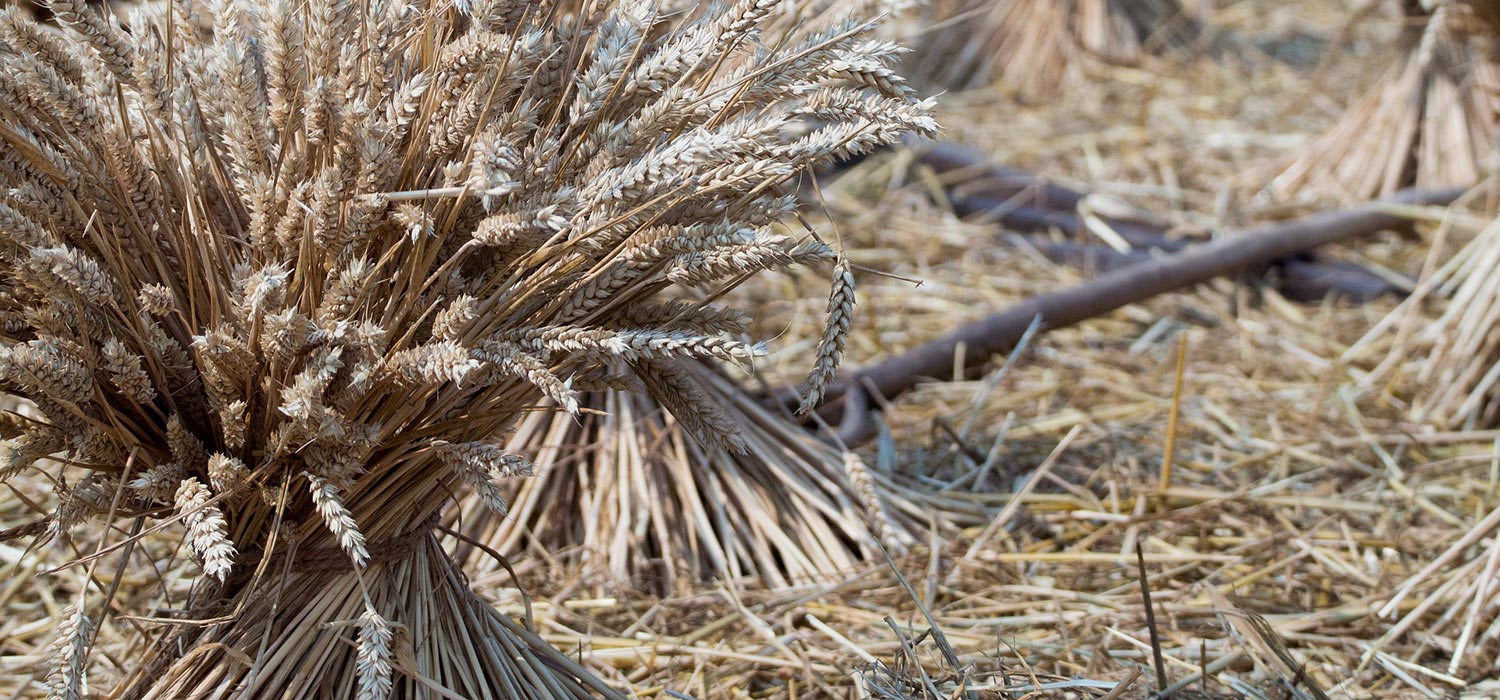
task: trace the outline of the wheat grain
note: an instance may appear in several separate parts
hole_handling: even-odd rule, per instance
[[[269,119],[269,106],[263,103],[255,68],[250,57],[232,43],[221,57],[219,68],[228,97],[223,116],[227,144],[231,147],[232,163],[240,169],[240,177],[248,179],[253,175],[264,175],[270,172],[270,148],[266,136]]]
[[[181,481],[188,476],[187,471],[175,462],[163,462],[141,472],[125,485],[134,491],[135,495],[145,501],[155,503],[169,503],[169,496],[174,495]]]
[[[236,457],[215,453],[209,457],[206,470],[211,488],[219,494],[231,494],[239,491],[247,485],[250,473],[245,464]]]
[[[133,78],[131,68],[133,61],[131,48],[122,31],[117,25],[94,13],[83,0],[48,0],[47,5],[60,22],[83,37],[113,75],[124,84],[132,84]]]
[[[176,492],[175,499],[176,509],[188,527],[187,540],[199,559],[205,574],[222,582],[228,575],[232,567],[236,552],[226,533],[227,525],[219,508],[209,503],[212,494],[195,478],[189,477],[182,480]]]
[[[168,418],[166,426],[165,436],[173,461],[190,471],[199,471],[207,464],[207,454],[201,441],[184,426],[180,415],[174,414]]]
[[[219,424],[224,446],[233,451],[238,451],[244,448],[246,437],[246,429],[245,416],[247,405],[244,400],[236,399],[224,405],[219,411]]]
[[[511,342],[527,350],[593,353],[626,360],[677,357],[712,357],[729,361],[746,360],[762,353],[758,347],[735,340],[680,331],[645,329],[625,329],[621,330],[554,327],[552,328],[510,332],[501,336],[502,341]]]
[[[803,385],[798,413],[805,414],[816,408],[820,402],[827,385],[835,375],[842,359],[850,329],[855,301],[855,282],[847,256],[840,255],[834,267],[833,282],[827,305],[827,318],[814,355],[813,367]]]
[[[493,371],[499,375],[523,379],[539,389],[549,398],[569,413],[576,413],[578,406],[577,394],[570,381],[561,379],[548,368],[547,363],[538,357],[525,351],[520,345],[503,342],[489,342],[476,352],[476,356],[486,362]]]
[[[357,650],[358,679],[356,700],[383,700],[389,696],[393,687],[391,655],[392,632],[390,622],[369,607],[358,619]]]
[[[430,213],[415,205],[408,203],[395,205],[390,214],[394,222],[404,230],[413,244],[422,239],[433,235],[435,223]]]
[[[57,339],[38,339],[10,348],[4,348],[0,355],[0,377],[25,386],[40,394],[79,404],[87,402],[92,398],[94,390],[93,378],[83,359]]]
[[[868,467],[859,455],[846,450],[843,454],[844,473],[853,485],[869,518],[871,530],[876,536],[880,544],[894,557],[906,553],[906,544],[898,534],[903,532],[890,513],[876,488]]]
[[[741,336],[747,333],[750,317],[739,309],[679,301],[638,304],[622,313],[616,322],[623,326],[654,327],[672,330],[683,330],[703,335],[727,334],[733,336]]]
[[[419,347],[397,352],[391,356],[388,365],[390,371],[412,384],[439,384],[446,382],[462,383],[467,375],[479,367],[479,362],[471,356],[469,349],[452,340],[439,340]]]
[[[23,53],[6,61],[13,80],[17,80],[23,92],[32,103],[49,110],[67,126],[88,134],[98,135],[99,119],[94,105],[77,86],[69,82],[57,72],[56,68],[32,54]]]
[[[614,89],[645,37],[646,32],[655,20],[649,3],[641,0],[624,0],[611,7],[609,16],[599,26],[594,50],[588,69],[579,74],[574,88],[575,94],[568,118],[574,125],[591,123],[603,110],[608,93]]]
[[[721,246],[705,251],[678,255],[671,263],[664,275],[666,279],[680,285],[690,287],[711,284],[726,277],[747,275],[766,270],[790,267],[796,261],[789,255],[790,240],[783,236],[758,236],[755,240],[745,243]]]
[[[0,243],[11,250],[13,255],[33,249],[43,248],[52,244],[54,240],[47,231],[22,213],[7,205],[0,203]]]
[[[48,656],[55,661],[46,678],[47,700],[82,700],[84,696],[82,690],[84,667],[94,626],[92,621],[79,606],[71,606],[64,610],[56,631],[56,638],[49,650]]]
[[[272,127],[283,132],[290,128],[290,119],[297,109],[305,77],[300,66],[305,59],[300,25],[290,11],[290,0],[271,0],[267,13],[266,69],[269,116]]]
[[[740,454],[748,452],[748,446],[735,422],[700,390],[678,366],[670,361],[656,360],[635,363],[638,375],[652,395],[658,397],[664,407],[686,428],[688,433],[710,448]]]
[[[438,313],[434,318],[432,332],[434,336],[448,340],[457,340],[461,338],[465,327],[477,318],[476,305],[476,298],[466,294],[462,294],[449,302],[448,306]]]
[[[260,350],[266,357],[284,360],[288,360],[300,353],[307,347],[308,340],[318,329],[317,325],[309,318],[294,307],[288,307],[280,312],[267,314],[263,318],[263,327],[260,337]]]
[[[886,63],[890,56],[905,53],[899,46],[888,41],[875,39],[860,42],[837,53],[823,68],[827,75],[848,80],[853,83],[873,89],[888,97],[905,97],[912,93],[911,89]]]
[[[497,482],[496,477],[503,478],[518,475],[531,475],[530,465],[520,458],[509,455],[494,456],[492,446],[476,443],[455,444],[439,440],[432,443],[446,465],[460,473],[464,482],[489,511],[502,517],[509,511]]]
[[[31,251],[31,264],[35,270],[51,275],[64,283],[69,292],[80,295],[84,303],[102,306],[115,298],[113,281],[92,258],[67,246],[33,247]]]
[[[198,358],[196,365],[197,373],[215,403],[222,404],[243,397],[245,384],[253,367],[254,354],[244,339],[234,332],[228,325],[224,324],[194,338],[193,347]]]
[[[175,311],[176,307],[175,293],[163,284],[148,284],[141,287],[138,294],[137,302],[145,312],[158,316],[165,316]]]
[[[365,544],[365,538],[345,505],[337,488],[325,478],[308,472],[303,472],[302,476],[308,481],[311,495],[317,512],[337,540],[340,546],[357,566],[363,566],[369,561],[369,554]]]
[[[78,219],[75,213],[68,208],[60,193],[52,188],[45,185],[27,182],[4,193],[4,198],[14,204],[21,211],[37,219],[44,229],[85,231],[86,224]]]
[[[103,473],[95,472],[64,492],[53,512],[49,528],[49,537],[68,531],[76,525],[92,517],[96,517],[108,508],[112,496],[119,486],[118,479]],[[96,435],[80,439],[75,436],[73,449],[75,453],[81,453],[85,450],[98,449],[89,443],[98,438],[99,432],[95,431]]]
[[[500,478],[511,478],[531,475],[533,471],[532,465],[522,457],[505,451],[501,446],[476,441],[453,443],[439,440],[432,443],[440,456],[445,462],[467,471],[474,471]]]
[[[0,480],[8,479],[33,465],[39,460],[62,451],[69,445],[66,434],[59,430],[44,426],[39,429],[34,427],[19,436],[0,444]]]
[[[13,51],[28,52],[37,55],[45,63],[55,66],[61,75],[72,84],[77,85],[83,83],[83,69],[79,58],[71,53],[68,46],[54,36],[41,30],[37,25],[22,18],[18,8],[8,7],[0,11],[0,38],[10,43]]]
[[[150,378],[143,368],[143,357],[134,353],[122,342],[116,338],[109,338],[102,347],[102,367],[110,376],[113,386],[131,400],[143,405],[151,403],[156,394]]]
[[[281,402],[278,411],[291,420],[288,427],[294,434],[322,432],[310,424],[325,418],[323,397],[336,375],[345,366],[342,358],[344,347],[326,347],[317,350],[280,394]]]

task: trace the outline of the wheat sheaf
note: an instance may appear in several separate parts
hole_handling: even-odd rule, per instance
[[[681,360],[749,361],[759,346],[718,322],[730,313],[708,301],[754,272],[829,257],[826,245],[772,227],[794,205],[785,181],[811,166],[935,129],[927,103],[912,98],[886,64],[896,53],[861,16],[807,22],[801,3],[747,0],[701,7],[671,22],[649,2],[402,2],[398,0],[239,0],[142,4],[121,22],[73,0],[51,2],[60,32],[6,10],[0,18],[0,379],[32,407],[7,421],[0,479],[39,469],[55,483],[58,506],[35,523],[44,536],[91,536],[86,563],[129,560],[142,534],[176,530],[202,569],[187,598],[142,627],[147,650],[116,684],[116,697],[617,697],[617,692],[527,628],[476,599],[433,532],[438,512],[456,492],[475,492],[501,510],[498,481],[530,470],[503,442],[520,415],[535,409],[577,411],[580,389],[643,383],[686,418],[705,410],[680,383],[652,380],[657,365]],[[110,591],[84,590],[60,633],[68,663],[54,672],[53,697],[78,697],[92,630],[111,606]],[[116,528],[78,527],[89,520],[109,520]]]

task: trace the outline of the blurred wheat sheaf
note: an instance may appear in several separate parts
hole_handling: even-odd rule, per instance
[[[698,8],[668,24],[653,2],[605,0],[572,7],[499,0],[452,5],[390,0],[242,0],[142,4],[123,23],[72,0],[49,4],[62,32],[38,25],[13,8],[0,15],[0,319],[2,388],[30,403],[6,422],[0,479],[39,469],[54,482],[60,505],[32,528],[62,538],[94,518],[120,527],[89,530],[86,565],[127,565],[140,533],[178,527],[204,575],[141,631],[118,697],[405,697],[417,692],[515,699],[618,694],[533,632],[475,599],[432,533],[440,507],[458,491],[472,491],[503,512],[497,480],[527,473],[531,465],[502,446],[516,419],[530,409],[577,411],[579,390],[644,385],[687,424],[732,441],[735,425],[706,420],[700,394],[663,380],[676,360],[746,361],[759,351],[711,300],[756,271],[833,258],[825,243],[772,226],[795,206],[785,181],[806,168],[937,128],[887,62],[900,53],[865,20],[771,0],[747,0]],[[112,591],[83,590],[59,630],[50,694],[79,698],[89,645]]]
[[[1495,132],[1500,126],[1500,4],[1485,0],[1446,0],[1406,4],[1399,50],[1376,84],[1349,107],[1339,120],[1272,180],[1269,191],[1279,197],[1322,196],[1356,201],[1414,186],[1428,188],[1471,185],[1494,168]]]
[[[1202,32],[1200,19],[1178,0],[936,0],[923,9],[925,29],[907,66],[912,76],[949,89],[965,89],[996,85],[1029,97],[1055,97],[1069,75],[1084,58],[1122,64],[1135,64],[1151,53],[1193,44]]]

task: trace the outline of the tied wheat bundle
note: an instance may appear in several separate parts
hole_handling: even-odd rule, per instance
[[[1395,390],[1408,400],[1413,419],[1463,429],[1500,425],[1500,335],[1494,331],[1500,315],[1500,220],[1485,221],[1461,212],[1443,213],[1442,229],[1429,255],[1429,271],[1413,293],[1342,356],[1345,361],[1380,360],[1360,381],[1362,391]],[[1426,314],[1433,298],[1443,299],[1443,306],[1435,318]],[[1468,239],[1451,249],[1442,241],[1462,237]],[[1439,265],[1442,255],[1450,256]]]
[[[820,243],[781,236],[769,226],[793,206],[784,182],[806,167],[935,128],[925,103],[913,100],[886,64],[894,50],[857,17],[814,26],[776,17],[799,9],[773,0],[737,0],[667,29],[650,2],[588,2],[568,13],[546,4],[492,0],[448,6],[383,0],[229,0],[209,6],[177,2],[138,8],[123,26],[74,0],[52,0],[51,9],[67,31],[57,35],[8,10],[0,19],[0,234],[0,374],[6,391],[31,400],[41,418],[9,422],[0,478],[39,468],[55,479],[60,505],[40,526],[58,536],[91,519],[135,521],[105,532],[87,561],[127,564],[139,535],[179,526],[202,571],[180,613],[157,618],[149,650],[117,688],[118,697],[578,697],[616,693],[519,623],[479,602],[432,532],[445,500],[466,488],[500,511],[499,481],[531,468],[503,446],[504,435],[527,410],[579,411],[579,389],[640,381],[688,422],[713,411],[689,385],[652,379],[673,361],[746,362],[758,347],[723,332],[714,304],[659,299],[673,285],[708,300],[753,272],[829,255]],[[115,603],[85,592],[64,630],[53,695],[76,698],[92,625]]]
[[[583,571],[609,584],[621,584],[668,594],[709,577],[733,579],[752,577],[771,588],[832,580],[877,555],[878,546],[899,554],[928,525],[930,517],[952,528],[982,521],[983,508],[901,485],[893,476],[868,467],[858,456],[834,449],[781,413],[765,408],[733,381],[700,361],[684,360],[664,380],[691,386],[715,412],[692,414],[697,419],[738,426],[738,435],[714,441],[713,428],[681,421],[644,391],[614,390],[587,394],[581,401],[597,410],[575,421],[540,412],[523,419],[507,448],[530,457],[538,476],[514,483],[511,514],[502,517],[471,495],[457,518],[480,541],[506,556],[523,555],[531,547],[583,564]],[[459,556],[467,571],[503,573],[485,549],[460,546]]]
[[[1039,97],[1053,95],[1084,58],[1119,64],[1137,64],[1152,52],[1184,46],[1196,40],[1200,30],[1198,21],[1176,0],[939,0],[928,5],[923,23],[934,28],[922,35],[906,68],[909,75],[948,89],[972,88],[998,84],[1021,95]]]
[[[1363,200],[1409,187],[1434,188],[1473,185],[1487,172],[1487,163],[1493,158],[1500,116],[1500,26],[1493,3],[1443,0],[1429,11],[1411,2],[1406,20],[1415,23],[1403,34],[1404,49],[1377,84],[1347,110],[1337,123],[1307,148],[1271,182],[1270,192],[1280,197],[1301,196]]]

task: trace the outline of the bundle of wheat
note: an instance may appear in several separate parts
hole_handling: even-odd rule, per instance
[[[1500,18],[1494,3],[1445,0],[1435,3],[1405,2],[1406,16],[1415,22],[1406,38],[1411,47],[1391,71],[1391,79],[1367,96],[1271,185],[1278,194],[1307,193],[1359,198],[1407,186],[1472,186],[1493,171],[1500,117]],[[1500,350],[1493,330],[1500,302],[1500,226],[1457,214],[1444,220],[1443,234],[1434,240],[1422,282],[1412,296],[1344,356],[1347,361],[1379,360],[1361,383],[1366,390],[1411,380],[1410,399],[1413,418],[1454,426],[1493,425],[1500,421]],[[1447,298],[1446,306],[1435,319],[1424,318],[1431,297]]]
[[[1091,57],[1113,63],[1134,64],[1153,51],[1192,43],[1200,32],[1198,21],[1176,0],[942,0],[930,4],[922,21],[928,28],[917,44],[905,72],[947,89],[962,89],[997,84],[1026,96],[1054,95],[1080,58]]]
[[[1495,23],[1493,4],[1443,0],[1431,12],[1414,2],[1409,3],[1399,57],[1370,91],[1353,104],[1339,121],[1272,180],[1270,191],[1278,197],[1307,196],[1362,200],[1408,187],[1438,188],[1473,184],[1480,179],[1496,146],[1495,132],[1500,126],[1500,23]]]
[[[498,480],[530,471],[527,461],[503,449],[503,435],[529,407],[577,413],[581,388],[616,386],[634,374],[685,422],[733,434],[690,383],[655,379],[684,357],[743,362],[757,347],[725,333],[715,305],[655,300],[671,285],[712,297],[752,272],[830,256],[825,245],[779,235],[767,226],[793,206],[783,183],[802,168],[936,127],[886,64],[895,51],[855,18],[821,26],[775,19],[798,9],[774,0],[737,0],[665,30],[649,1],[597,1],[565,14],[545,4],[493,0],[444,5],[383,0],[230,0],[207,7],[181,2],[138,9],[124,27],[71,0],[53,0],[51,10],[68,31],[57,35],[8,10],[0,19],[0,192],[0,376],[5,390],[31,400],[43,417],[8,422],[0,479],[34,467],[55,477],[61,505],[38,526],[63,537],[87,519],[137,523],[103,531],[86,561],[129,560],[139,535],[179,526],[204,575],[158,619],[153,646],[117,691],[122,697],[579,697],[612,691],[527,629],[477,601],[432,534],[442,503],[466,487],[503,512]],[[112,601],[85,594],[61,631],[53,694],[77,698],[93,625]]]
[[[1343,354],[1343,360],[1355,364],[1374,362],[1374,366],[1361,378],[1360,387],[1365,392],[1388,391],[1404,394],[1413,419],[1455,427],[1473,428],[1500,424],[1500,335],[1494,332],[1500,313],[1500,220],[1485,221],[1458,211],[1436,215],[1443,219],[1423,280],[1406,300]],[[1427,311],[1434,296],[1446,300],[1437,317],[1429,317]],[[1454,239],[1464,241],[1452,250],[1444,242]]]
[[[668,412],[649,392],[619,390],[587,394],[580,403],[595,410],[576,421],[541,413],[524,418],[506,449],[529,457],[537,470],[536,478],[515,483],[510,516],[499,517],[471,496],[455,518],[491,550],[512,557],[534,547],[582,565],[584,573],[604,582],[663,593],[680,592],[685,584],[711,577],[734,579],[752,577],[771,588],[827,581],[846,574],[880,550],[900,552],[933,521],[950,528],[978,524],[985,510],[973,503],[903,486],[891,475],[870,468],[857,455],[833,448],[781,413],[766,408],[728,378],[700,362],[687,359],[655,380],[693,387],[717,413]],[[673,415],[740,426],[732,441],[706,442],[695,437],[710,432]],[[500,564],[483,548],[460,547],[459,556],[468,571],[494,570]]]

